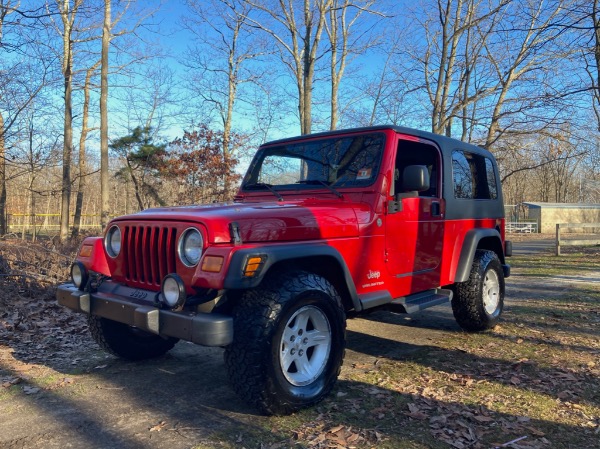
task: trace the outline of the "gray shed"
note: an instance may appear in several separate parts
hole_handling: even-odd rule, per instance
[[[557,223],[600,223],[600,204],[570,203],[525,202],[524,205],[528,207],[528,219],[533,220],[537,220],[539,229],[541,233],[555,233]]]

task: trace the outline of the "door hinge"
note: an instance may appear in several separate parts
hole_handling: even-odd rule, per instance
[[[402,200],[398,201],[393,200],[388,202],[388,213],[394,213],[402,211],[402,205],[401,201]]]

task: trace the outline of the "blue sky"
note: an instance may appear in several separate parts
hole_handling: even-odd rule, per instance
[[[185,77],[186,68],[179,62],[191,42],[192,34],[181,25],[182,16],[189,13],[184,0],[169,0],[160,5],[154,17],[155,30],[159,30],[159,35],[149,35],[149,39],[158,39],[168,54],[172,56],[169,65],[180,77]],[[350,63],[346,73],[358,69],[365,77],[383,65],[383,58],[370,52]],[[269,139],[299,134],[300,130],[297,117],[292,117],[288,112],[289,125],[283,129],[269,135]],[[296,96],[296,91],[288,71],[282,67],[279,78],[280,88],[289,91],[291,95]],[[237,114],[235,119],[234,127],[239,130],[250,130],[254,125],[252,117],[248,117],[243,114]],[[174,122],[166,134],[171,138],[180,134],[183,128],[188,123]],[[317,83],[315,90],[315,104],[320,101],[318,89],[327,89],[327,85],[322,81],[323,73],[316,76],[322,80]],[[376,6],[382,8],[393,5],[397,7],[399,2],[390,2],[386,1],[378,1]],[[323,130],[327,128],[328,120],[324,120],[322,124],[315,122],[316,130]],[[316,119],[319,112],[319,105],[317,103],[314,113]],[[189,99],[189,94],[184,93],[185,97]],[[324,46],[324,39],[320,45]]]

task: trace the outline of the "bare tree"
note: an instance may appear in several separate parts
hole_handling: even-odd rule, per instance
[[[73,222],[72,237],[76,237],[80,232],[83,203],[83,199],[88,176],[87,167],[86,143],[88,134],[90,130],[88,124],[90,100],[91,80],[94,73],[100,64],[98,60],[93,66],[87,69],[83,89],[83,96],[84,94],[83,104],[81,130],[79,142],[78,172],[78,186],[76,198],[74,218]]]
[[[3,235],[7,233],[6,210],[6,200],[7,196],[6,187],[6,162],[5,160],[6,152],[4,134],[4,119],[0,110],[0,235]]]
[[[296,7],[294,0],[272,2],[268,4],[251,0],[245,0],[258,10],[266,14],[270,21],[254,19],[250,19],[253,24],[271,36],[280,49],[281,59],[294,76],[298,94],[298,106],[301,134],[311,134],[312,122],[313,88],[317,61],[320,55],[319,48],[328,14],[333,4],[333,0],[303,0],[301,8]]]
[[[70,0],[57,0],[57,4],[62,24],[61,32],[63,45],[62,48],[62,71],[64,86],[63,92],[64,96],[64,136],[62,163],[63,164],[62,181],[61,209],[60,232],[60,239],[64,241],[68,238],[70,219],[71,181],[71,162],[73,150],[73,111],[72,100],[74,37],[74,25],[78,10],[84,0],[74,0],[72,6]]]
[[[39,22],[46,15],[41,7],[34,7],[30,9],[22,9],[20,1],[0,0],[0,235],[7,233],[6,210],[7,204],[6,169],[7,139],[10,135],[11,130],[20,126],[19,118],[47,83],[47,74],[52,61],[44,52],[43,39],[39,37]]]
[[[140,26],[155,10],[144,10],[144,2],[137,2],[142,5],[140,10],[131,12],[135,4],[135,0],[123,0],[117,3],[117,8],[114,15],[111,0],[103,0],[104,6],[102,28],[100,75],[100,173],[101,195],[101,226],[104,227],[108,224],[111,206],[109,194],[110,190],[109,181],[109,144],[108,133],[109,129],[108,114],[109,77],[110,66],[109,55],[110,48],[116,38],[126,35],[133,35]],[[140,60],[147,60],[149,57],[130,56],[130,60],[123,65],[126,66]],[[134,20],[129,22],[125,19],[130,16],[134,16]],[[112,71],[117,72],[124,67],[117,67]],[[121,53],[125,54],[128,50],[122,49]],[[124,25],[119,29],[120,24]]]
[[[600,131],[600,4],[599,0],[593,0],[591,7],[591,12],[590,16],[592,23],[593,37],[592,41],[595,67],[590,67],[589,64],[586,68],[590,76],[593,99],[593,107],[599,131]]]
[[[354,29],[363,14],[376,14],[370,8],[376,2],[372,0],[355,1],[351,0],[333,0],[325,26],[330,45],[330,66],[331,88],[330,113],[330,129],[336,129],[339,119],[339,93],[341,82],[345,72],[349,55],[362,53],[373,44],[370,34],[361,29],[357,36],[353,34]]]
[[[510,144],[499,144],[500,139],[508,139],[510,135],[545,133],[551,135],[569,119],[574,106],[563,100],[563,93],[556,87],[565,83],[565,73],[556,70],[556,61],[568,61],[570,52],[559,25],[567,13],[564,5],[568,0],[544,2],[505,0],[438,0],[428,2],[419,9],[431,12],[422,23],[422,31],[427,46],[422,50],[418,45],[412,51],[417,67],[422,73],[425,88],[431,107],[431,128],[433,132],[450,136],[455,134],[465,141],[474,141],[491,150],[498,148],[512,151]]]
[[[5,132],[4,120],[1,109],[0,111],[0,235],[4,235],[7,231],[6,214],[6,174],[5,172],[6,168],[5,157],[6,153],[4,136]],[[10,1],[5,4],[4,1],[0,1],[0,44],[2,44],[3,28],[5,18],[9,11]]]
[[[112,29],[111,20],[111,0],[104,0],[104,14],[102,34],[101,67],[100,119],[100,173],[101,195],[101,225],[103,229],[108,223],[110,211],[109,186],[109,155],[108,132],[108,108],[107,104],[108,98],[108,78],[109,60],[108,60]]]
[[[515,5],[516,11],[511,20],[515,29],[505,29],[499,36],[498,42],[492,46],[487,41],[483,42],[487,58],[491,65],[498,81],[495,87],[495,95],[489,122],[486,126],[487,130],[483,146],[489,149],[507,133],[524,131],[515,126],[514,121],[510,119],[536,109],[554,93],[546,88],[548,84],[543,82],[545,74],[552,71],[552,62],[565,56],[565,50],[552,45],[560,33],[560,29],[554,26],[562,14],[562,0],[555,4],[550,6],[535,2],[531,4]],[[553,119],[555,114],[551,113],[549,118],[540,120],[534,128],[530,120],[527,132],[543,131]],[[509,97],[515,87],[519,88],[520,96]],[[534,91],[526,88],[525,84],[530,84]],[[508,59],[504,53],[511,54]],[[522,94],[528,90],[528,96]]]
[[[495,25],[495,20],[489,22],[489,18],[493,18],[512,0],[500,0],[487,5],[481,0],[438,0],[436,5],[430,5],[431,17],[423,23],[427,45],[422,58],[417,54],[422,66],[426,90],[432,106],[431,121],[432,132],[451,136],[454,118],[463,116],[465,108],[478,98],[489,95],[494,90],[494,86],[482,85],[470,87],[471,75],[475,73],[474,66],[479,57],[482,47],[480,39],[485,40]],[[475,29],[486,21],[487,30],[478,37]]]
[[[422,83],[422,79],[411,79],[410,76],[413,71],[404,67],[403,63],[408,59],[405,55],[406,42],[407,38],[404,34],[407,30],[399,23],[399,18],[387,18],[381,23],[382,27],[381,36],[387,38],[382,38],[379,44],[369,51],[370,58],[381,62],[378,67],[374,67],[364,76],[347,78],[358,94],[354,105],[345,107],[350,110],[343,115],[349,116],[351,125],[371,126],[377,123],[388,123],[396,125],[405,124],[409,116],[419,109],[413,106],[411,94],[420,89],[419,83]]]
[[[265,71],[252,62],[265,55],[264,42],[259,40],[249,18],[253,11],[253,4],[244,0],[213,0],[209,1],[187,0],[189,12],[183,19],[183,25],[194,35],[194,46],[189,48],[183,63],[192,70],[191,89],[202,101],[203,105],[216,112],[223,130],[222,143],[222,153],[226,165],[235,158],[235,147],[232,143],[232,130],[234,114],[238,108],[240,89],[248,84],[258,86],[262,79]],[[225,171],[224,188],[224,196],[229,199],[232,195],[232,178]]]

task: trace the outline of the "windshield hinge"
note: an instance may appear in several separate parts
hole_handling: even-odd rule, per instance
[[[230,222],[229,224],[229,228],[232,244],[233,242],[236,246],[242,243],[242,241],[238,223],[236,222]]]

